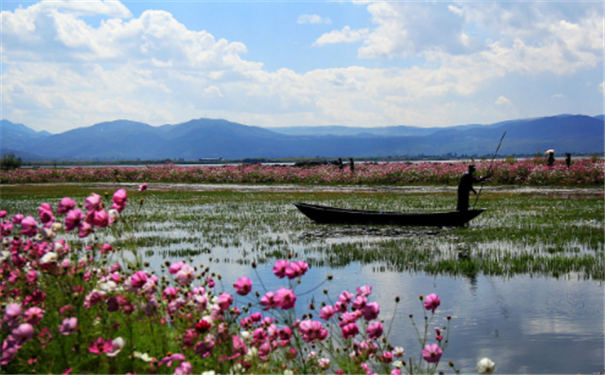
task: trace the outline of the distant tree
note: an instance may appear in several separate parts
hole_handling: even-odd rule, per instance
[[[22,162],[21,158],[19,158],[15,157],[14,153],[11,152],[11,153],[3,155],[0,161],[0,168],[3,170],[10,170],[20,168],[22,164]]]

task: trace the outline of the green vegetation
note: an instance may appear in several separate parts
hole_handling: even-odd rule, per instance
[[[215,262],[230,262],[242,264],[262,263],[286,257],[288,253],[305,260],[311,265],[338,268],[356,262],[374,266],[376,271],[391,270],[474,277],[480,273],[508,277],[518,274],[605,280],[604,247],[605,212],[601,189],[584,190],[582,195],[552,195],[546,189],[532,193],[509,190],[494,192],[483,191],[478,206],[489,209],[472,222],[469,228],[441,229],[436,228],[372,227],[338,225],[328,226],[315,224],[301,214],[291,203],[300,201],[352,208],[405,211],[448,210],[455,206],[455,193],[422,193],[404,194],[369,192],[340,193],[332,192],[242,192],[230,191],[200,192],[168,191],[128,192],[130,205],[139,205],[139,198],[145,197],[140,219],[143,224],[134,240],[122,242],[121,246],[136,247],[152,264],[209,253]],[[65,195],[82,200],[92,192],[104,195],[104,191],[84,185],[39,186],[2,187],[2,209],[36,216],[40,202],[54,204]]]

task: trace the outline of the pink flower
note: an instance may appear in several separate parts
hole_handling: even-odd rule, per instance
[[[233,297],[227,293],[222,293],[218,298],[217,303],[222,311],[223,311],[227,310],[233,301]]]
[[[3,210],[1,210],[0,213],[0,219],[2,219],[2,218],[6,217],[7,213],[7,211]]]
[[[148,184],[146,183],[142,183],[144,184],[140,185],[138,190],[139,192],[143,192],[143,191],[147,190]]]
[[[244,296],[248,294],[251,291],[252,287],[252,281],[248,278],[245,276],[243,276],[234,283],[233,286],[236,290],[238,294]]]
[[[92,194],[92,195],[85,199],[85,208],[89,211],[93,211],[100,207],[101,203],[101,196],[97,194]]]
[[[121,213],[125,207],[127,203],[127,194],[125,190],[124,189],[120,189],[114,193],[113,198],[113,204],[111,208],[116,210]]]
[[[246,345],[239,335],[234,335],[232,339],[232,342],[234,354],[230,357],[230,359],[234,359],[247,353],[248,349]]]
[[[300,323],[299,328],[300,331],[303,335],[303,341],[308,342],[315,340],[323,341],[328,335],[328,331],[322,326],[321,322],[317,321],[309,320],[305,320]]]
[[[380,305],[376,302],[370,302],[364,307],[363,311],[363,315],[365,319],[369,321],[370,320],[375,319],[378,317],[380,310]]]
[[[192,370],[192,364],[191,366],[190,362],[184,361],[175,369],[174,374],[175,375],[187,375],[191,374]]]
[[[425,345],[425,347],[422,352],[423,359],[429,363],[438,363],[440,359],[442,354],[442,349],[438,346],[440,345],[433,343],[435,344],[429,344]]]
[[[5,309],[5,314],[2,321],[7,322],[17,320],[18,320],[22,312],[22,309],[20,305],[15,303],[10,303],[12,304],[7,305]]]
[[[64,335],[69,335],[75,333],[77,329],[78,324],[78,320],[75,316],[71,318],[67,318],[63,319],[62,323],[59,327],[58,332]]]
[[[199,355],[202,359],[211,356],[213,353],[213,349],[215,345],[214,338],[212,335],[207,335],[204,341],[199,342],[195,345],[194,350],[195,353]]]
[[[260,301],[261,305],[265,306],[262,310],[266,310],[277,307],[275,300],[275,293],[273,292],[268,292],[262,297]]]
[[[435,294],[429,294],[424,300],[424,306],[426,310],[431,310],[433,314],[438,307],[439,307],[440,303],[440,298]]]
[[[357,287],[357,295],[366,297],[370,295],[372,291],[372,287],[370,286],[364,286],[360,287]]]
[[[68,197],[64,197],[58,204],[57,213],[60,214],[65,214],[67,213],[75,207],[75,201]]]
[[[288,262],[285,260],[280,260],[275,263],[275,264],[273,268],[273,271],[275,275],[279,278],[283,278],[286,274],[286,270],[288,266]]]
[[[189,285],[195,278],[195,270],[190,266],[186,264],[184,264],[176,274],[176,278],[180,285]]]
[[[367,303],[367,298],[363,296],[359,295],[358,295],[353,302],[353,306],[354,310],[363,310],[365,307]]]
[[[14,329],[11,334],[17,343],[18,346],[21,346],[32,338],[34,334],[34,330],[31,324],[27,323],[23,323],[18,326],[18,328]]]
[[[35,236],[38,231],[38,227],[37,229],[38,224],[32,216],[27,216],[26,218],[22,220],[21,225],[21,233],[26,236],[31,237]]]
[[[107,353],[111,352],[114,348],[114,346],[111,339],[106,341],[101,337],[99,337],[96,342],[92,342],[88,348],[89,352],[93,353],[94,354],[100,354]]]
[[[386,351],[381,355],[382,362],[387,363],[388,363],[392,362],[393,358],[393,354],[391,352],[387,351]]]
[[[165,357],[159,362],[158,366],[160,366],[164,364],[168,367],[171,367],[173,361],[178,361],[183,360],[187,357],[180,353],[176,353],[169,356]]]
[[[347,291],[343,291],[343,293],[342,294],[338,296],[339,301],[340,301],[345,304],[349,304],[355,296],[351,293]]]
[[[342,327],[342,337],[345,339],[351,338],[358,334],[359,332],[358,326],[354,323],[350,323]]]
[[[16,214],[13,218],[12,220],[13,224],[17,225],[21,223],[24,217],[22,214]]]
[[[49,204],[45,203],[40,206],[38,211],[40,220],[43,224],[47,224],[49,227],[55,220],[55,218],[52,211],[52,207]]]
[[[91,213],[89,213],[92,217],[92,222],[89,222],[89,224],[99,227],[107,227],[109,224],[109,217],[106,211],[102,209],[98,209],[100,210],[93,211],[91,215]]]
[[[175,274],[186,264],[181,261],[178,262],[172,263],[169,267],[168,271],[169,269],[170,274],[174,275]]]
[[[32,325],[37,325],[40,321],[44,315],[43,314],[43,310],[39,307],[32,307],[25,311],[24,316],[24,320]]]
[[[375,339],[379,338],[382,335],[383,331],[383,325],[379,322],[378,321],[370,323],[367,329],[368,338]]]
[[[131,284],[130,284],[133,288],[138,289],[142,287],[146,282],[148,278],[147,274],[143,271],[137,271],[131,276],[130,281],[131,279]]]
[[[92,227],[90,224],[86,222],[82,222],[79,227],[79,229],[78,236],[81,238],[87,237],[92,231]]]
[[[398,368],[394,368],[396,369],[391,370],[391,375],[400,375],[402,374],[400,369]]]
[[[280,288],[274,298],[276,306],[284,310],[290,309],[295,306],[295,303],[297,298],[293,291],[285,288]]]
[[[84,220],[85,218],[81,211],[82,210],[76,209],[74,210],[70,210],[67,215],[65,219],[65,230],[69,232],[78,227],[79,227]]]
[[[304,275],[308,268],[308,264],[302,261],[297,261],[299,262],[290,262],[286,268],[285,273],[285,277],[286,275],[289,279],[293,279]]]
[[[320,318],[327,321],[328,320],[332,318],[336,312],[335,308],[334,307],[330,305],[326,305],[320,310],[319,315]]]
[[[178,291],[176,288],[170,287],[166,287],[163,292],[162,298],[170,301],[176,299],[178,296]]]

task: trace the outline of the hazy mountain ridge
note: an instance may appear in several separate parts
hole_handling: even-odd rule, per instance
[[[1,120],[0,145],[4,154],[10,149],[25,160],[35,160],[39,157],[51,160],[122,160],[180,158],[187,160],[222,157],[226,159],[308,157],[366,157],[434,155],[487,155],[493,153],[504,131],[508,133],[500,150],[500,155],[521,154],[531,154],[553,148],[559,153],[604,153],[605,129],[602,115],[592,117],[581,115],[560,115],[556,116],[508,121],[487,125],[463,125],[444,128],[420,128],[408,126],[401,126],[370,128],[356,128],[335,126],[302,128],[296,127],[289,134],[282,128],[266,128],[244,125],[218,119],[198,119],[179,124],[155,127],[143,123],[126,120],[119,120],[101,123],[52,135],[46,132],[36,132],[21,124],[14,124],[7,120]]]

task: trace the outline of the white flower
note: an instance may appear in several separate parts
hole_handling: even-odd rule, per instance
[[[230,370],[229,373],[230,375],[233,374],[238,374],[242,373],[243,367],[240,363],[236,363]]]
[[[495,363],[488,358],[482,358],[477,364],[477,370],[479,374],[490,374],[495,373],[496,369]]]
[[[138,358],[143,361],[148,363],[152,361],[153,358],[151,357],[146,353],[142,353],[135,351],[133,354],[135,358]]]
[[[249,331],[240,331],[240,333],[239,333],[241,338],[245,340],[249,338],[251,334],[250,333]]]
[[[64,250],[64,246],[63,244],[59,242],[55,242],[54,245],[53,250],[58,253],[63,251]]]
[[[399,358],[403,356],[405,352],[404,348],[400,347],[395,347],[392,352],[393,356],[397,358]]]
[[[293,375],[293,371],[285,369],[287,370],[284,371],[284,375]]]
[[[56,236],[55,235],[54,231],[50,228],[42,228],[40,231],[40,233],[42,237],[44,240],[49,240]]]
[[[394,367],[399,368],[403,367],[403,362],[401,361],[393,361],[392,364]]]
[[[7,251],[1,251],[0,254],[0,263],[2,263],[11,258],[11,252]]]
[[[40,260],[40,264],[44,264],[54,262],[56,262],[58,257],[56,253],[51,251],[52,252],[47,252]]]
[[[62,228],[62,224],[58,222],[56,222],[51,225],[51,228],[53,232],[57,232]]]
[[[211,371],[213,370],[209,371],[206,371],[201,373],[201,375],[216,375],[215,371]]]
[[[115,282],[111,281],[106,281],[108,282],[100,283],[98,286],[100,292],[104,294],[113,292],[117,289],[117,285]]]
[[[112,343],[114,346],[111,352],[105,353],[109,357],[114,357],[122,350],[125,345],[125,341],[122,337],[118,337],[114,339],[113,338]]]
[[[254,347],[251,347],[247,352],[244,358],[246,361],[250,361],[255,358],[258,354],[258,349]]]
[[[307,356],[307,360],[309,360],[317,357],[318,353],[314,351],[310,351],[312,352],[309,352]]]

